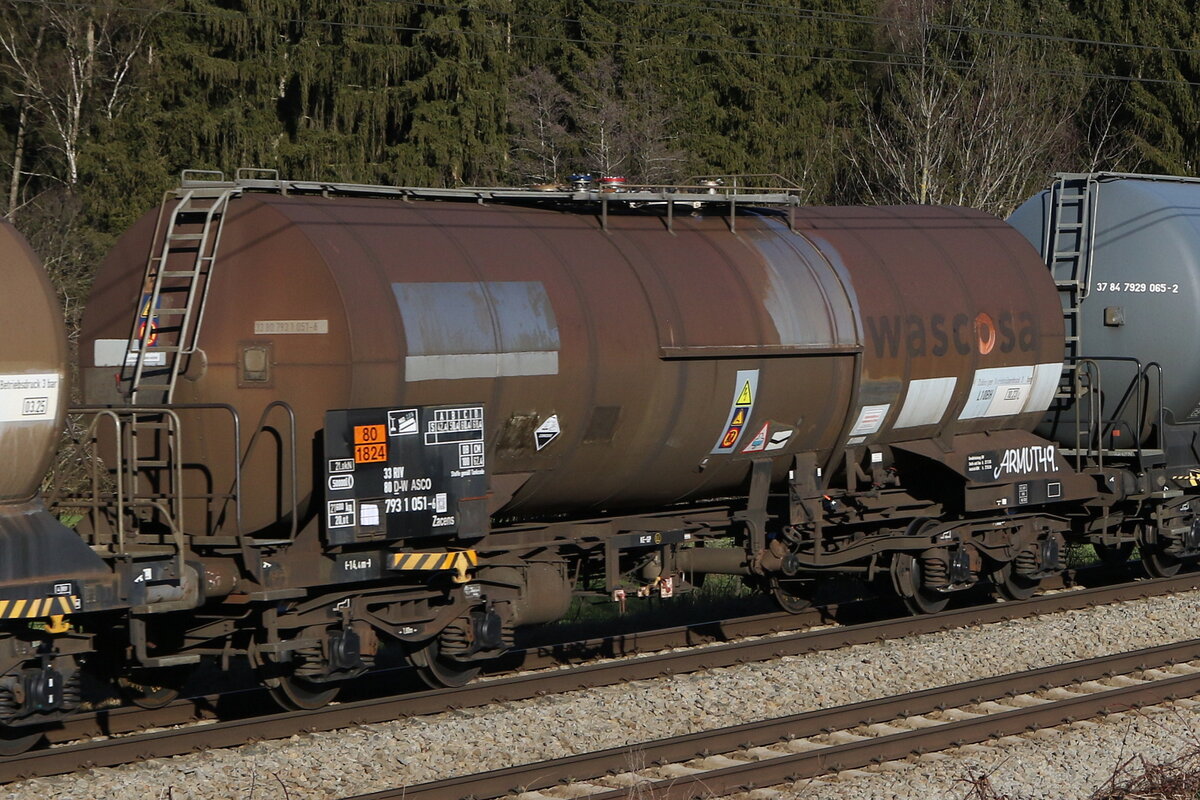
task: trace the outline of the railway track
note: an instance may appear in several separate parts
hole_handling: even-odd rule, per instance
[[[480,800],[517,795],[519,800],[578,798],[614,800],[631,796],[631,789],[660,800],[685,800],[748,791],[920,754],[1070,723],[1078,720],[1200,694],[1200,639],[842,706],[515,767],[357,796],[351,800]]]
[[[724,642],[746,637],[763,636],[801,629],[828,622],[837,611],[837,606],[810,609],[797,615],[784,612],[765,613],[723,620],[710,620],[652,630],[623,632],[619,634],[582,640],[534,645],[514,653],[503,661],[507,672],[549,669],[571,664],[608,658],[622,658],[646,652]],[[135,705],[115,706],[79,714],[58,728],[45,731],[48,744],[61,744],[88,738],[129,735],[150,729],[218,719],[223,713],[215,696],[194,696],[159,708],[143,708]],[[273,703],[264,688],[252,687],[231,692],[229,696],[237,696],[239,707],[252,709]],[[411,668],[400,667],[381,670],[362,680],[384,685],[402,680],[400,676],[412,672]]]
[[[805,615],[767,614],[734,621],[698,624],[616,637],[622,641],[592,640],[591,648],[629,653],[711,642],[723,637],[758,637],[716,645],[485,680],[463,688],[435,690],[352,701],[312,711],[263,714],[213,722],[214,708],[201,702],[177,703],[159,710],[123,708],[97,714],[59,732],[59,736],[105,736],[0,759],[0,781],[63,773],[94,766],[109,766],[268,739],[436,713],[454,708],[475,707],[585,688],[765,660],[888,639],[1167,594],[1200,587],[1200,574],[1055,593],[1023,601],[953,610],[923,617],[910,617],[767,636],[774,631],[822,620],[819,609]],[[562,661],[561,644],[528,653],[526,667]],[[182,726],[126,735],[152,724]],[[582,652],[586,643],[574,643],[571,652]],[[205,717],[208,724],[184,725]]]

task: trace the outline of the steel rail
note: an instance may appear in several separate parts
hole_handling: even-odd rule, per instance
[[[706,620],[665,628],[625,632],[583,640],[539,644],[511,653],[502,660],[503,674],[518,670],[552,669],[587,660],[628,657],[644,652],[725,642],[744,637],[771,635],[829,622],[839,606],[827,606],[793,614],[781,611],[735,618]],[[57,744],[104,736],[126,735],[149,729],[217,719],[218,695],[198,695],[158,708],[142,708],[135,705],[114,706],[81,713],[64,721],[61,726],[46,731],[47,741]],[[244,707],[261,700],[268,701],[268,691],[258,685],[226,693],[240,695],[247,699],[240,704]],[[411,671],[410,667],[395,667],[371,673],[362,680],[378,683]]]
[[[871,598],[814,607],[798,613],[780,611],[734,618],[705,620],[659,629],[626,631],[590,639],[536,644],[504,656],[492,674],[507,674],[517,670],[548,669],[605,658],[621,658],[650,651],[705,645],[742,638],[777,634],[835,622],[843,612],[868,606],[876,600]],[[107,707],[78,713],[45,732],[47,743],[60,744],[104,736],[122,736],[158,728],[218,719],[217,705],[221,696],[211,694],[191,696],[154,709],[131,705]],[[257,707],[257,702],[270,703],[267,690],[259,686],[226,691],[223,696],[239,695],[245,699],[239,707]],[[386,681],[389,676],[411,668],[402,667],[375,671],[363,678],[364,683]],[[1063,588],[1070,580],[1047,580],[1045,588]],[[1178,586],[1163,588],[1162,593],[1181,591]],[[1145,580],[1128,585],[1151,583]],[[1194,585],[1200,589],[1200,576]]]
[[[525,765],[355,796],[349,800],[480,800],[637,770],[635,757],[647,764],[675,763],[849,729],[1147,669],[1200,659],[1200,639],[1182,642],[852,704]],[[710,797],[764,787],[908,756],[1064,724],[1100,714],[1126,710],[1200,692],[1200,673],[1192,673],[1007,711],[770,758],[640,784],[638,789],[656,798]],[[583,795],[589,800],[617,800],[631,795],[629,787]]]
[[[67,745],[0,759],[0,782],[73,771],[91,766],[110,766],[149,758],[174,756],[198,750],[237,746],[248,742],[432,714],[456,708],[476,707],[634,680],[642,680],[777,658],[1035,615],[1072,610],[1187,590],[1200,587],[1200,572],[1187,575],[1058,593],[1016,602],[946,611],[938,614],[772,636],[700,648],[487,680],[456,689],[442,689],[342,703],[311,711],[279,713]],[[761,615],[759,624],[771,625],[775,615]]]

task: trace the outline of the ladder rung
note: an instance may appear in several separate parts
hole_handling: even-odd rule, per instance
[[[230,192],[229,186],[217,186],[212,188],[193,188],[189,189],[192,196],[192,200],[199,199],[218,199]]]
[[[183,308],[156,308],[153,315],[155,317],[179,315],[187,313],[187,309]]]
[[[160,459],[150,460],[137,459],[133,463],[135,469],[140,468],[163,468],[169,466],[169,461]]]
[[[170,270],[161,272],[162,277],[194,277],[199,274],[199,270]]]
[[[146,348],[146,352],[177,353],[182,349],[177,345],[151,345]]]
[[[1073,250],[1071,251],[1058,251],[1053,254],[1054,259],[1058,260],[1070,258],[1075,258],[1083,254],[1078,250]]]
[[[189,233],[184,234],[174,233],[169,237],[169,241],[200,241],[206,238],[207,234],[206,232],[193,234]]]

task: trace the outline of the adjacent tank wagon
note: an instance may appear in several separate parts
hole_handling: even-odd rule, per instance
[[[1079,357],[1128,357],[1173,367],[1162,403],[1169,423],[1190,423],[1200,420],[1200,371],[1190,368],[1190,343],[1200,338],[1200,316],[1190,312],[1200,304],[1200,180],[1160,176],[1103,174],[1065,176],[1018,208],[1007,222],[1055,260],[1059,280],[1079,279],[1082,283],[1077,296]],[[1102,365],[1105,372],[1124,372],[1126,382],[1132,377],[1131,368],[1109,362]],[[1066,229],[1080,224],[1081,237]]]
[[[1200,301],[1200,181],[1191,178],[1113,173],[1063,174],[1015,211],[1008,222],[1040,250],[1060,291],[1062,312],[1067,326],[1067,378],[1040,432],[1079,453],[1078,463],[1103,452],[1114,463],[1135,465],[1135,469],[1108,476],[1108,487],[1121,486],[1108,508],[1108,531],[1096,547],[1109,556],[1127,556],[1137,544],[1144,562],[1156,574],[1172,574],[1200,554],[1200,528],[1192,511],[1200,475],[1193,465],[1200,461],[1200,375],[1191,356],[1191,343],[1200,332],[1200,317],[1194,312]]]
[[[40,262],[21,235],[7,222],[0,222],[0,320],[4,320],[4,335],[0,337],[0,632],[0,753],[25,745],[25,738],[8,725],[54,719],[78,705],[80,659],[91,649],[89,640],[65,636],[70,627],[63,619],[82,611],[120,608],[110,567],[76,535],[46,510],[40,494],[41,483],[59,446],[69,397],[66,336],[60,305]]]

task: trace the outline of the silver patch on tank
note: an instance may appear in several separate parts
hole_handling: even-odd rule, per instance
[[[752,231],[745,235],[762,256],[766,280],[763,305],[775,325],[781,345],[801,347],[826,346],[851,346],[859,344],[849,283],[843,280],[821,251],[805,238],[791,233],[782,221],[763,216],[761,220],[770,232]]]
[[[411,381],[426,380],[549,375],[558,373],[558,353],[553,351],[536,352],[451,354],[406,357],[406,380]]]
[[[941,421],[951,400],[957,381],[956,377],[935,378],[914,380],[909,383],[904,403],[893,427],[897,429],[936,424]]]
[[[504,377],[558,374],[559,333],[553,309],[542,282],[499,281],[495,282],[392,283],[407,341],[406,376],[407,381]]]

